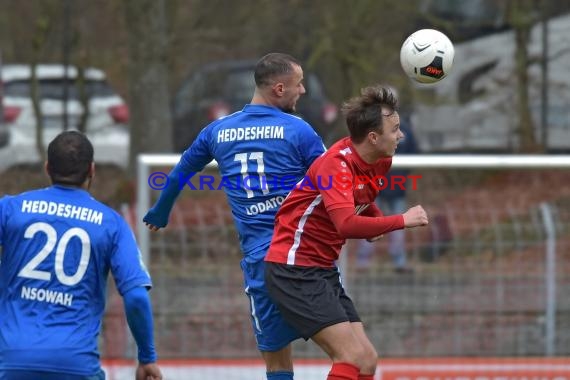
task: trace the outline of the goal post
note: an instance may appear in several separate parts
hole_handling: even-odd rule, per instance
[[[552,168],[570,168],[570,155],[473,155],[469,154],[457,155],[452,154],[432,155],[396,155],[393,159],[392,168],[400,168],[419,169],[426,168],[430,169],[439,168],[474,169],[512,169],[539,168],[543,169]],[[151,207],[151,195],[152,191],[148,183],[151,168],[162,166],[174,167],[182,156],[174,154],[139,154],[137,161],[137,219],[136,223],[137,235],[141,252],[144,260],[148,263],[149,251],[149,231],[141,219]],[[206,166],[210,168],[217,168],[217,163],[213,161]]]
[[[430,223],[424,228],[406,230],[405,241],[411,263],[419,269],[410,277],[394,273],[388,253],[389,238],[374,243],[375,254],[370,267],[360,272],[355,259],[357,242],[349,239],[339,264],[348,278],[343,280],[370,332],[370,337],[383,358],[401,357],[405,360],[420,357],[497,357],[520,356],[523,363],[531,363],[530,357],[570,356],[570,305],[563,297],[563,290],[570,282],[570,175],[570,155],[504,155],[438,154],[394,155],[393,169],[410,169],[412,174],[420,176],[417,191],[408,191],[409,205],[420,204],[428,211]],[[228,205],[221,191],[183,191],[172,213],[169,227],[154,234],[141,221],[160,193],[149,186],[149,178],[155,170],[167,173],[179,162],[180,154],[138,156],[137,179],[136,232],[143,259],[152,271],[157,286],[153,295],[156,304],[157,342],[166,358],[200,359],[257,358],[245,297],[240,298],[242,284],[239,245]],[[295,358],[318,359],[320,351],[313,345],[302,342],[294,346]],[[262,368],[254,365],[244,370],[244,380],[262,376]],[[453,367],[442,361],[442,373]],[[492,373],[483,368],[477,375],[486,376]],[[217,171],[214,160],[206,168]],[[556,367],[548,363],[545,371]],[[309,380],[323,377],[309,376]]]
[[[137,195],[136,212],[136,230],[137,238],[142,257],[145,263],[148,263],[150,251],[150,241],[149,237],[150,231],[142,220],[144,216],[148,211],[152,205],[151,196],[152,190],[149,185],[149,179],[151,167],[174,167],[180,159],[181,155],[171,154],[140,154],[137,158],[137,187],[136,191]],[[205,168],[217,168],[217,163],[214,159]]]

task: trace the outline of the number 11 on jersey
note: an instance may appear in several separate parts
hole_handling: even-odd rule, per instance
[[[255,197],[251,186],[251,177],[250,172],[255,172],[259,177],[260,187],[264,195],[269,193],[267,182],[265,179],[265,175],[264,173],[265,167],[263,159],[263,152],[251,152],[249,153],[239,153],[235,155],[234,160],[241,163],[241,173],[243,177],[243,182],[244,188],[246,192],[247,198]],[[257,165],[257,171],[249,170],[249,161],[256,161]]]

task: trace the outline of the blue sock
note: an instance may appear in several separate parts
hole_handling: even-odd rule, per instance
[[[266,374],[267,376],[267,380],[292,380],[294,379],[293,375],[295,374],[291,371],[275,371],[271,372],[267,372]]]

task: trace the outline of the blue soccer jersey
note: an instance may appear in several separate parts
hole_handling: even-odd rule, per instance
[[[272,106],[248,104],[242,110],[210,124],[202,131],[189,149],[185,151],[180,161],[178,171],[183,178],[182,185],[189,176],[189,173],[200,172],[213,158],[217,161],[222,179],[216,186],[226,192],[239,236],[241,247],[245,260],[252,262],[262,260],[269,246],[272,237],[276,212],[294,185],[303,178],[310,164],[325,151],[322,140],[306,122],[296,116],[285,113]]]
[[[168,176],[168,185],[162,191],[158,201],[143,218],[147,224],[157,227],[167,226],[169,212],[183,187],[195,188],[196,184],[202,189],[213,188],[224,190],[227,196],[239,237],[243,257],[241,265],[244,276],[244,289],[250,300],[252,323],[258,347],[262,351],[278,351],[300,336],[284,321],[269,297],[264,282],[264,257],[270,245],[277,211],[290,191],[304,176],[312,162],[326,151],[321,139],[308,124],[301,119],[271,106],[247,104],[242,110],[209,124],[199,135],[190,148],[184,152],[179,162]],[[221,179],[219,183],[202,186],[206,182],[193,177],[213,159],[217,161]]]
[[[54,186],[0,199],[0,244],[3,248],[0,264],[0,370],[17,369],[38,370],[85,375],[95,374],[100,368],[97,340],[105,305],[107,276],[110,270],[121,295],[135,287],[151,287],[151,279],[142,262],[132,231],[118,213],[92,198],[87,191],[60,186]]]

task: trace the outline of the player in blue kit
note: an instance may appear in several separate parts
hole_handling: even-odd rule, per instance
[[[151,279],[142,262],[132,231],[118,213],[94,199],[88,192],[94,174],[93,147],[87,138],[79,132],[72,131],[59,134],[48,146],[46,169],[53,186],[0,198],[0,244],[3,248],[0,263],[0,380],[97,380],[106,379],[100,363],[97,342],[105,306],[107,276],[110,271],[123,298],[128,323],[138,347],[137,380],[162,379],[161,373],[156,364],[151,307],[148,290],[151,286]]]
[[[232,184],[239,183],[243,186],[223,186],[230,204],[244,257],[241,262],[244,279],[245,292],[250,300],[252,323],[258,346],[267,368],[267,380],[293,380],[293,368],[290,342],[299,338],[299,334],[283,321],[275,306],[270,300],[264,284],[264,258],[272,237],[276,212],[293,185],[303,178],[310,164],[325,151],[322,140],[306,122],[292,114],[300,96],[305,93],[301,64],[291,56],[279,53],[271,53],[260,59],[255,68],[256,89],[251,102],[240,111],[213,122],[204,128],[194,142],[183,154],[179,162],[169,175],[168,186],[163,190],[157,202],[143,219],[152,231],[167,225],[169,215],[175,201],[183,186],[195,173],[201,171],[212,159],[216,160],[223,179]]]

